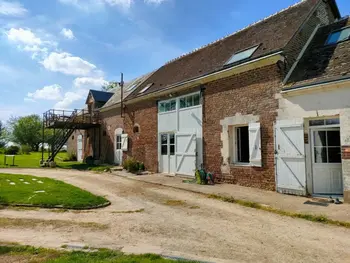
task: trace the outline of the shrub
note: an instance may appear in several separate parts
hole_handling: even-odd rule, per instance
[[[8,147],[5,149],[5,154],[12,155],[17,155],[19,153],[20,149],[18,146],[13,145]]]
[[[0,154],[4,154],[6,150],[5,148],[1,147],[0,150]]]
[[[26,155],[30,154],[31,150],[32,150],[30,146],[28,145],[22,145],[21,148],[21,153],[24,154],[28,154]]]
[[[135,173],[139,171],[139,162],[135,161],[137,160],[133,158],[129,158],[125,160],[123,165],[126,170],[132,173]]]
[[[77,157],[76,153],[72,152],[70,152],[69,154],[68,152],[66,159],[65,157],[63,161],[67,162],[72,161],[77,161]]]
[[[145,171],[145,167],[144,163],[140,162],[142,163],[139,163],[139,171]]]
[[[60,152],[64,152],[63,153],[68,151],[65,149],[61,149]]]

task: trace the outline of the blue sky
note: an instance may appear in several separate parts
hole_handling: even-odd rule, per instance
[[[171,59],[224,36],[297,2],[297,0],[270,0],[266,1],[246,0],[81,0],[20,0],[16,1],[0,0],[0,87],[2,96],[0,96],[0,120],[6,121],[11,115],[18,116],[34,113],[41,113],[50,108],[82,108],[89,88],[98,89],[106,81],[118,81],[120,72],[124,72],[126,81],[155,69]],[[350,13],[350,2],[346,0],[337,0],[342,16]]]

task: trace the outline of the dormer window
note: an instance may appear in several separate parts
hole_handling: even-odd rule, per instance
[[[242,60],[249,59],[254,53],[258,48],[260,46],[258,45],[251,48],[241,51],[238,52],[233,55],[225,64],[225,65],[229,65],[237,62]]]
[[[335,44],[339,42],[349,40],[350,38],[350,27],[349,27],[331,33],[331,34],[327,40],[326,45]]]
[[[139,93],[141,94],[147,91],[153,84],[154,83],[150,83],[146,85]]]

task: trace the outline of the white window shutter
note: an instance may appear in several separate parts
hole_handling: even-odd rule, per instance
[[[121,145],[122,143],[121,147],[122,151],[128,151],[128,134],[122,134],[121,137]]]
[[[250,165],[256,167],[260,167],[262,166],[261,147],[261,134],[260,123],[250,123],[249,126],[249,147],[250,161]]]

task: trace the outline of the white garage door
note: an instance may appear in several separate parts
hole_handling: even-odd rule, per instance
[[[197,143],[196,134],[192,133],[178,133],[175,135],[176,139],[176,150],[175,154],[176,158],[176,174],[192,176],[194,177],[196,168],[197,150]]]

